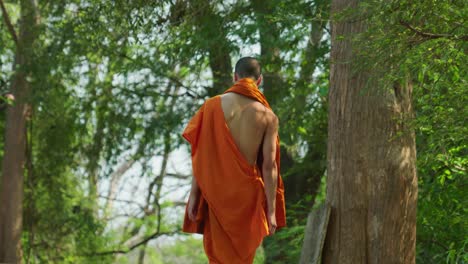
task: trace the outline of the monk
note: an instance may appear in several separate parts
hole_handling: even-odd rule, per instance
[[[279,171],[280,165],[278,128],[279,122],[258,86],[262,82],[261,67],[258,61],[251,57],[243,57],[236,63],[234,78],[235,84],[220,95],[207,99],[185,128],[183,136],[191,145],[193,176],[191,190],[186,208],[183,227],[183,232],[203,234],[204,249],[210,264],[252,264],[257,249],[265,236],[274,234],[276,230],[286,225],[285,214],[284,187]]]

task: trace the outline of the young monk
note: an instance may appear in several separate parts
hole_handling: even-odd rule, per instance
[[[186,209],[183,227],[183,232],[203,234],[204,248],[210,264],[252,264],[256,250],[265,236],[274,234],[276,230],[286,225],[283,181],[279,173],[279,151],[278,120],[258,87],[262,80],[260,63],[254,58],[245,56],[236,63],[234,78],[235,84],[222,94],[208,99],[191,119],[183,133],[183,137],[191,144],[193,176],[191,191]]]

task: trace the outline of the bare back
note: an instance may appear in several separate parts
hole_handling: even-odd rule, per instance
[[[238,148],[250,165],[254,165],[256,161],[260,145],[261,145],[269,120],[274,116],[273,112],[260,103],[247,97],[234,93],[227,93],[222,95],[221,96],[221,104],[224,115],[225,121]]]

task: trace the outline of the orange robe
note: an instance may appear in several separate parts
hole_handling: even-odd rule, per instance
[[[267,207],[263,181],[261,173],[261,154],[255,166],[250,165],[237,147],[226,123],[221,105],[221,96],[216,96],[207,100],[189,122],[182,135],[191,145],[193,174],[200,189],[201,193],[196,219],[194,222],[189,219],[187,209],[185,213],[183,228],[183,232],[203,234],[204,248],[211,264],[248,264],[252,263],[257,248],[268,233],[268,225],[266,217]],[[258,89],[254,81],[246,78],[240,80],[224,93],[231,92],[238,93],[258,101],[269,108],[270,107],[264,96]],[[276,208],[277,230],[286,225],[284,191],[282,179],[278,172],[278,180],[276,196]],[[277,143],[276,159],[278,171],[280,167],[279,137]]]

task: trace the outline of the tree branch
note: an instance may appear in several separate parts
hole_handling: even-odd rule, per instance
[[[414,32],[418,35],[424,38],[428,39],[447,38],[457,40],[461,40],[465,41],[468,40],[468,35],[463,35],[459,36],[448,34],[439,34],[424,32],[414,27],[407,22],[402,20],[400,20],[400,24],[404,26]]]
[[[112,201],[124,203],[136,205],[141,209],[144,211],[145,207],[139,203],[135,201],[131,200],[120,199],[112,197],[100,195],[98,195],[99,198],[106,199],[108,201]]]
[[[193,176],[191,175],[186,175],[175,173],[166,173],[166,176],[169,177],[179,179],[188,179]]]
[[[117,201],[115,198],[116,194],[116,190],[120,181],[122,177],[132,166],[135,162],[137,160],[133,159],[129,159],[120,165],[117,169],[117,170],[112,173],[110,177],[111,179],[109,189],[107,196],[107,200],[104,209],[105,214],[106,214],[111,210],[112,206],[112,201]]]
[[[96,252],[87,254],[84,256],[99,256],[117,254],[125,254],[142,245],[153,239],[157,238],[161,236],[166,235],[171,236],[169,235],[174,235],[180,232],[179,230],[175,230],[177,231],[167,232],[156,232],[149,236],[134,244],[126,249],[108,250],[110,251]]]
[[[17,34],[12,24],[9,16],[6,10],[3,0],[0,0],[0,5],[3,15],[5,23],[11,35],[13,40],[15,43],[16,44],[18,43],[18,39]]]
[[[184,201],[173,201],[172,204],[173,202],[173,207],[184,206],[184,207],[188,204]]]

